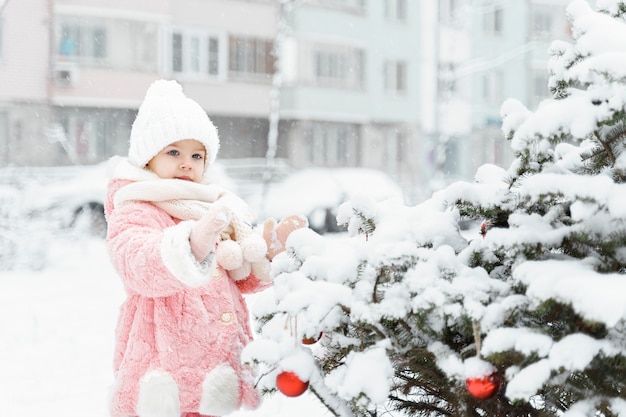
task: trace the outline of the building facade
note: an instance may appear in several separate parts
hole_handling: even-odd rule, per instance
[[[434,167],[434,171],[426,176],[436,176],[438,169],[448,178],[471,178],[479,166],[486,163],[491,163],[507,168],[514,156],[500,129],[501,123],[500,107],[507,98],[515,98],[532,110],[536,108],[540,101],[549,97],[548,84],[548,71],[549,47],[552,41],[571,39],[565,9],[570,0],[531,0],[517,1],[491,0],[439,0],[438,27],[435,32],[439,41],[437,61],[439,70],[436,76],[438,89],[433,95],[438,110],[426,130],[425,136],[434,138],[431,143],[444,143],[442,162]]]
[[[359,166],[384,170],[406,189],[410,200],[418,200],[450,179],[471,178],[478,166],[489,161],[506,167],[513,157],[500,131],[499,105],[508,97],[515,97],[532,108],[547,95],[547,48],[552,39],[568,37],[564,8],[569,0],[417,0],[2,0],[0,20],[0,165],[39,166],[95,163],[127,151],[130,127],[147,88],[156,78],[178,79],[188,95],[200,103],[219,129],[221,140],[220,160],[227,161],[274,158],[294,168]]]
[[[363,166],[385,171],[408,189],[416,186],[420,136],[419,68],[420,56],[420,3],[403,0],[382,0],[376,1],[354,0],[338,1],[326,0],[297,1],[284,12],[284,36],[281,60],[282,82],[280,97],[281,140],[283,155],[299,167],[320,166]]]
[[[148,86],[158,78],[178,79],[188,95],[200,103],[218,126],[222,140],[221,156],[225,158],[253,156],[264,152],[263,137],[267,135],[267,120],[271,82],[274,65],[271,50],[276,33],[275,3],[270,1],[114,0],[33,0],[25,1],[5,0],[2,18],[2,49],[0,59],[0,163],[22,165],[90,164],[127,151],[130,127]]]

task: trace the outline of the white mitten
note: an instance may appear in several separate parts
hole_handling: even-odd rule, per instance
[[[266,257],[268,249],[265,241],[262,236],[255,233],[251,233],[250,235],[243,239],[240,243],[241,247],[242,247],[243,257],[245,260],[252,263],[257,262],[262,260]]]
[[[219,239],[220,233],[228,226],[231,215],[229,211],[223,207],[218,206],[214,206],[201,219],[197,221],[190,234],[189,240],[192,253],[198,262],[203,262],[214,249],[216,244]]]
[[[267,247],[265,241],[262,236],[254,232],[250,225],[233,215],[230,227],[227,232],[222,234],[222,240],[218,245],[216,251],[216,259],[220,266],[229,271],[237,270],[243,268],[247,269],[236,272],[236,275],[240,275],[247,271],[247,276],[250,272],[250,265],[245,265],[265,259],[267,252]]]
[[[270,261],[266,258],[260,261],[252,263],[251,266],[252,272],[255,276],[258,279],[262,282],[271,282],[271,268]]]
[[[299,228],[308,227],[308,222],[305,217],[297,215],[292,215],[284,218],[277,224],[275,220],[271,218],[266,220],[263,225],[263,236],[267,245],[267,257],[271,260],[277,255],[285,250],[285,244],[290,233]]]
[[[251,265],[249,262],[244,261],[240,267],[229,271],[229,275],[233,280],[238,281],[242,280],[246,278],[250,275],[252,270]]]

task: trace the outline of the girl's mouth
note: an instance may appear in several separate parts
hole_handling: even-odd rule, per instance
[[[191,181],[191,178],[187,176],[182,176],[180,177],[175,177],[178,179],[187,181]]]

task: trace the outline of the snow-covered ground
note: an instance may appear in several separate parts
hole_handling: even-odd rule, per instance
[[[31,185],[23,189],[0,188],[0,249],[0,402],[0,417],[30,417],[45,415],[71,417],[104,417],[109,415],[107,408],[108,391],[113,379],[112,366],[115,327],[119,308],[125,295],[121,282],[111,266],[102,238],[87,237],[88,225],[79,224],[72,230],[59,231],[50,214],[41,218],[27,214],[35,209],[49,207],[60,201],[68,213],[73,212],[75,201],[91,201],[88,196],[103,194],[106,183],[103,164],[82,170],[54,186],[42,183],[42,178],[34,177]],[[401,190],[379,171],[349,169],[345,170],[308,170],[286,180],[285,184],[278,184],[266,202],[272,210],[266,216],[282,217],[276,206],[291,213],[310,214],[321,207],[335,207],[364,186],[378,198],[394,196],[401,198]],[[298,398],[286,397],[279,393],[265,398],[260,410],[235,412],[229,417],[279,417],[283,416],[320,417],[331,415],[311,393],[307,392]],[[308,198],[294,197],[294,183],[296,190],[304,187]],[[248,304],[253,304],[258,297],[248,296]],[[325,187],[310,187],[311,182],[318,185],[325,181]]]
[[[112,379],[112,360],[115,322],[124,294],[121,282],[110,265],[102,239],[70,236],[50,240],[47,266],[41,271],[22,270],[0,271],[0,407],[0,416],[22,417],[49,416],[80,417],[108,417],[107,398]],[[300,397],[290,398],[277,394],[266,398],[259,410],[235,412],[231,417],[279,417],[283,416],[320,417],[330,415],[309,392]],[[254,297],[248,300],[254,304]]]

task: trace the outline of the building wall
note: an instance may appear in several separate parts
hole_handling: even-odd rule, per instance
[[[455,81],[454,99],[445,101],[440,108],[440,126],[456,125],[457,132],[443,132],[448,141],[446,166],[443,173],[451,178],[472,178],[478,167],[485,163],[492,163],[507,168],[515,157],[500,129],[501,124],[500,107],[506,99],[515,98],[533,110],[548,94],[547,88],[548,76],[547,65],[549,44],[555,39],[568,40],[565,8],[570,0],[533,0],[514,2],[483,0],[471,3],[472,7],[460,13],[465,18],[460,26],[467,40],[469,55],[457,64],[457,74]],[[543,23],[547,24],[546,33],[540,34],[536,27]]]
[[[363,13],[354,13],[311,6],[297,7],[291,14],[288,24],[297,49],[291,59],[297,60],[298,78],[289,81],[282,95],[282,110],[287,116],[291,112],[309,112],[321,118],[324,113],[330,118],[360,119],[417,123],[419,119],[418,107],[419,82],[419,29],[418,22],[420,7],[418,2],[408,2],[406,22],[384,18],[383,1],[367,2],[367,7]],[[325,86],[321,81],[308,79],[305,72],[315,70],[315,64],[311,59],[311,49],[334,46],[361,50],[364,56],[363,67],[354,71],[362,71],[363,82],[355,85]],[[384,75],[384,62],[393,60],[406,62],[407,86],[405,92],[394,92],[385,88]],[[306,44],[313,44],[308,49]]]
[[[21,102],[44,102],[47,97],[47,77],[49,40],[47,2],[46,0],[25,0],[21,1],[9,1],[6,5],[3,12],[3,40],[2,55],[0,59],[0,104],[14,101]]]
[[[192,30],[208,30],[224,37],[231,35],[235,37],[264,39],[272,43],[276,35],[276,25],[277,13],[275,5],[269,1],[247,1],[237,0],[233,1],[215,0],[184,0],[171,3],[171,26],[182,27]],[[258,79],[239,79],[230,74],[225,73],[216,78],[199,78],[193,74],[173,74],[166,64],[165,72],[173,76],[181,82],[189,95],[200,103],[210,115],[262,118],[266,118],[269,112],[269,94],[271,86],[271,76],[264,76]],[[223,54],[224,64],[228,64],[228,56]],[[225,39],[225,48],[229,41]],[[222,71],[229,72],[224,67]]]
[[[532,107],[547,95],[541,83],[547,84],[547,48],[554,37],[565,39],[569,36],[564,9],[569,0],[479,1],[440,0],[436,2],[401,0],[309,0],[295,3],[286,15],[280,16],[279,0],[10,0],[3,12],[0,65],[0,164],[49,165],[98,162],[127,149],[131,122],[149,84],[160,77],[178,79],[188,95],[200,103],[217,124],[222,142],[221,158],[262,158],[266,155],[270,116],[280,116],[277,158],[286,158],[293,167],[324,166],[364,166],[386,171],[417,195],[419,189],[446,178],[471,178],[479,165],[488,161],[507,167],[513,155],[499,130],[501,103],[511,96]],[[273,109],[271,98],[274,66],[273,42],[278,36],[282,16],[284,23],[279,109]],[[84,44],[80,53],[75,50],[79,36]]]
[[[480,60],[476,70],[468,77],[473,87],[470,91],[472,135],[469,139],[459,143],[458,148],[462,155],[471,156],[465,158],[463,166],[459,170],[459,174],[465,176],[473,176],[479,166],[485,163],[495,163],[507,169],[513,158],[513,154],[500,129],[501,121],[500,108],[505,99],[514,98],[524,102],[528,99],[526,86],[529,78],[528,70],[531,52],[536,46],[531,42],[528,29],[528,21],[530,14],[530,2],[483,2],[484,6],[475,12],[471,21],[471,46],[473,58]]]
[[[15,160],[36,163],[47,157],[46,147],[39,144],[48,116],[48,88],[47,77],[49,40],[47,22],[47,2],[43,0],[8,1],[3,11],[2,20],[2,54],[0,58],[0,118],[2,122],[0,126],[0,162],[5,163]]]
[[[296,6],[286,17],[286,55],[284,59],[284,86],[281,92],[280,118],[290,120],[285,131],[288,139],[284,152],[296,167],[316,166],[323,162],[328,166],[362,166],[385,171],[401,183],[414,183],[420,171],[414,167],[419,164],[420,84],[420,2],[408,2],[401,17],[385,9],[386,1],[366,2],[368,7],[359,7],[359,2],[352,2],[352,7],[330,7],[322,1],[312,1]],[[342,62],[348,62],[347,69],[343,71]]]
[[[229,44],[241,38],[254,42],[259,38],[266,44],[272,44],[276,31],[275,2],[240,0],[219,1],[121,0],[29,0],[8,2],[3,12],[2,36],[3,44],[0,66],[0,161],[6,164],[29,165],[50,165],[100,162],[115,153],[126,153],[130,126],[149,84],[160,77],[177,79],[190,97],[199,102],[216,122],[222,133],[223,155],[231,157],[263,156],[267,129],[262,123],[268,116],[271,75],[266,73],[233,72],[229,65]],[[219,72],[213,75],[186,68],[177,70],[173,66],[172,44],[174,32],[184,34],[185,40],[200,39],[208,46],[207,38],[214,36],[219,42]],[[185,59],[193,55],[188,43],[184,43]],[[249,149],[241,146],[248,140]],[[230,128],[234,124],[240,125],[240,129]],[[237,136],[244,131],[245,139]],[[39,152],[27,152],[35,147]]]
[[[168,0],[173,23],[182,23],[191,27],[211,28],[217,30],[226,31],[239,34],[253,35],[261,37],[273,37],[276,33],[276,9],[273,1],[265,1],[233,0],[228,1],[220,0]]]

